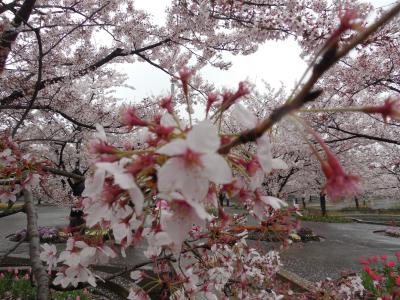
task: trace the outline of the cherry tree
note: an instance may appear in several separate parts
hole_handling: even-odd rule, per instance
[[[230,216],[218,206],[217,197],[222,191],[238,199],[263,226],[271,221],[290,227],[284,220],[292,211],[279,196],[292,176],[315,172],[316,176],[326,178],[320,187],[334,200],[360,193],[360,176],[355,165],[345,164],[364,149],[379,150],[371,141],[395,141],[393,137],[361,132],[337,124],[352,126],[346,113],[356,120],[359,127],[375,130],[375,123],[392,121],[396,128],[400,113],[399,99],[385,91],[396,89],[396,71],[375,74],[356,82],[361,86],[375,76],[387,76],[382,80],[384,91],[379,83],[367,85],[368,102],[342,101],[335,82],[346,82],[346,66],[354,64],[353,78],[365,72],[362,64],[376,48],[396,43],[396,26],[392,20],[400,9],[398,4],[388,11],[377,12],[377,20],[368,26],[363,19],[372,9],[370,5],[330,6],[320,1],[307,1],[270,4],[265,1],[171,1],[165,26],[153,25],[147,13],[136,9],[131,1],[26,1],[1,2],[2,24],[0,61],[3,89],[0,93],[1,128],[5,130],[0,145],[1,199],[12,203],[21,192],[24,196],[30,242],[30,254],[39,289],[39,299],[48,299],[49,281],[40,259],[57,272],[52,284],[62,288],[95,285],[99,282],[90,266],[127,254],[128,249],[146,240],[148,246],[144,254],[150,260],[123,273],[131,272],[131,278],[138,283],[127,299],[148,299],[150,290],[140,287],[140,282],[152,276],[141,267],[151,264],[153,272],[161,274],[154,284],[161,287],[160,297],[175,299],[198,297],[213,299],[233,297],[244,299],[278,299],[290,291],[277,291],[274,276],[281,265],[277,251],[261,253],[245,243],[249,228],[240,218]],[[254,52],[259,44],[269,39],[283,39],[295,35],[304,49],[310,64],[307,74],[287,97],[283,92],[274,95],[272,104],[251,103],[251,86],[241,81],[236,90],[213,91],[210,84],[194,72],[208,63],[220,68],[228,67],[220,53],[248,54]],[[90,239],[78,234],[68,239],[65,249],[59,255],[53,245],[42,245],[43,251],[40,256],[35,210],[32,200],[32,186],[56,187],[49,174],[87,181],[81,200],[87,227],[110,229],[110,240],[105,242],[101,236]],[[131,63],[142,60],[167,73],[180,84],[179,95],[147,100],[137,104],[119,102],[111,90],[124,84],[125,74],[117,71],[110,63]],[[398,161],[374,164],[396,178]],[[203,102],[206,119],[197,122],[193,116],[193,104]],[[86,169],[86,177],[69,171],[76,167]],[[343,88],[347,96],[354,92],[354,84]],[[347,142],[362,137],[360,145]],[[288,138],[294,136],[294,143],[287,148]],[[307,159],[306,148],[316,160]],[[360,114],[369,117],[358,120],[355,116]],[[338,131],[351,137],[336,136]],[[182,105],[187,113],[178,113]]]

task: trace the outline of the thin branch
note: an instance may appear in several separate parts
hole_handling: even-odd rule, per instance
[[[64,81],[84,76],[89,73],[96,70],[114,59],[118,57],[122,57],[139,54],[143,52],[160,46],[167,43],[171,42],[171,38],[167,38],[158,42],[135,50],[127,51],[125,49],[119,48],[115,49],[109,54],[103,58],[92,64],[72,74],[64,76],[60,76],[48,79],[41,81],[38,87],[39,91],[50,85]],[[22,91],[13,91],[10,95],[0,100],[0,105],[8,104],[15,100],[25,96]]]
[[[24,241],[24,239],[22,239],[19,241],[12,247],[1,257],[0,261],[0,265],[2,265],[8,256],[14,252]]]
[[[378,141],[386,143],[400,145],[400,140],[394,140],[386,138],[379,137],[365,134],[352,132],[341,128],[340,127],[328,126],[326,127],[332,129],[351,135],[351,137],[347,139],[354,138],[361,138]],[[341,139],[344,140],[346,139]]]
[[[42,42],[39,30],[34,30],[37,39],[38,45],[38,71],[37,80],[35,85],[35,89],[32,96],[28,106],[24,112],[21,118],[13,129],[12,132],[12,137],[14,137],[17,132],[19,128],[23,123],[28,114],[32,108],[35,101],[38,95],[39,91],[38,87],[42,79],[43,61],[43,55]]]
[[[41,168],[45,171],[53,174],[75,179],[80,180],[85,180],[85,178],[84,176],[78,175],[74,173],[63,170],[50,167],[45,166]]]

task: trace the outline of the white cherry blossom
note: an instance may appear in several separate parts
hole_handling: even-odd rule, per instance
[[[194,126],[192,130],[187,135],[187,139],[177,139],[163,146],[156,152],[170,156],[166,163],[158,170],[158,188],[160,192],[168,193],[176,191],[181,192],[184,197],[191,200],[201,201],[206,197],[208,190],[210,181],[219,184],[229,183],[232,179],[231,171],[228,164],[222,156],[217,153],[220,143],[216,127],[212,125],[209,121],[204,121]]]
[[[43,262],[44,260],[48,266],[48,270],[50,271],[53,268],[57,267],[57,250],[55,245],[50,245],[47,243],[41,245],[44,251],[40,253],[40,258]]]
[[[272,147],[269,140],[268,133],[266,133],[257,140],[257,158],[265,174],[269,174],[272,170],[277,169],[287,169],[287,165],[282,159],[278,158],[273,158],[272,153]],[[242,104],[236,103],[232,112],[233,116],[240,125],[247,129],[250,129],[256,127],[259,121],[255,115],[248,110]]]

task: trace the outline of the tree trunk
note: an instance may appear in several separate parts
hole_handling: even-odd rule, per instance
[[[302,197],[302,201],[303,209],[306,209],[306,206],[305,197]]]
[[[321,193],[320,196],[320,204],[321,208],[322,216],[326,216],[326,197],[324,193]]]
[[[356,208],[357,209],[359,209],[359,202],[357,196],[354,197]]]
[[[40,240],[37,223],[37,213],[34,206],[31,192],[25,189],[24,188],[23,192],[25,204],[25,209],[27,216],[27,230],[29,241],[29,246],[30,260],[32,268],[33,273],[37,283],[38,289],[37,300],[49,300],[49,279],[42,263],[40,259]]]

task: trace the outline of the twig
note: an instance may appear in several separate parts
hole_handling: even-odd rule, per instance
[[[24,239],[21,239],[18,243],[11,248],[1,257],[0,261],[0,265],[2,265],[5,259],[21,245],[24,241]]]

